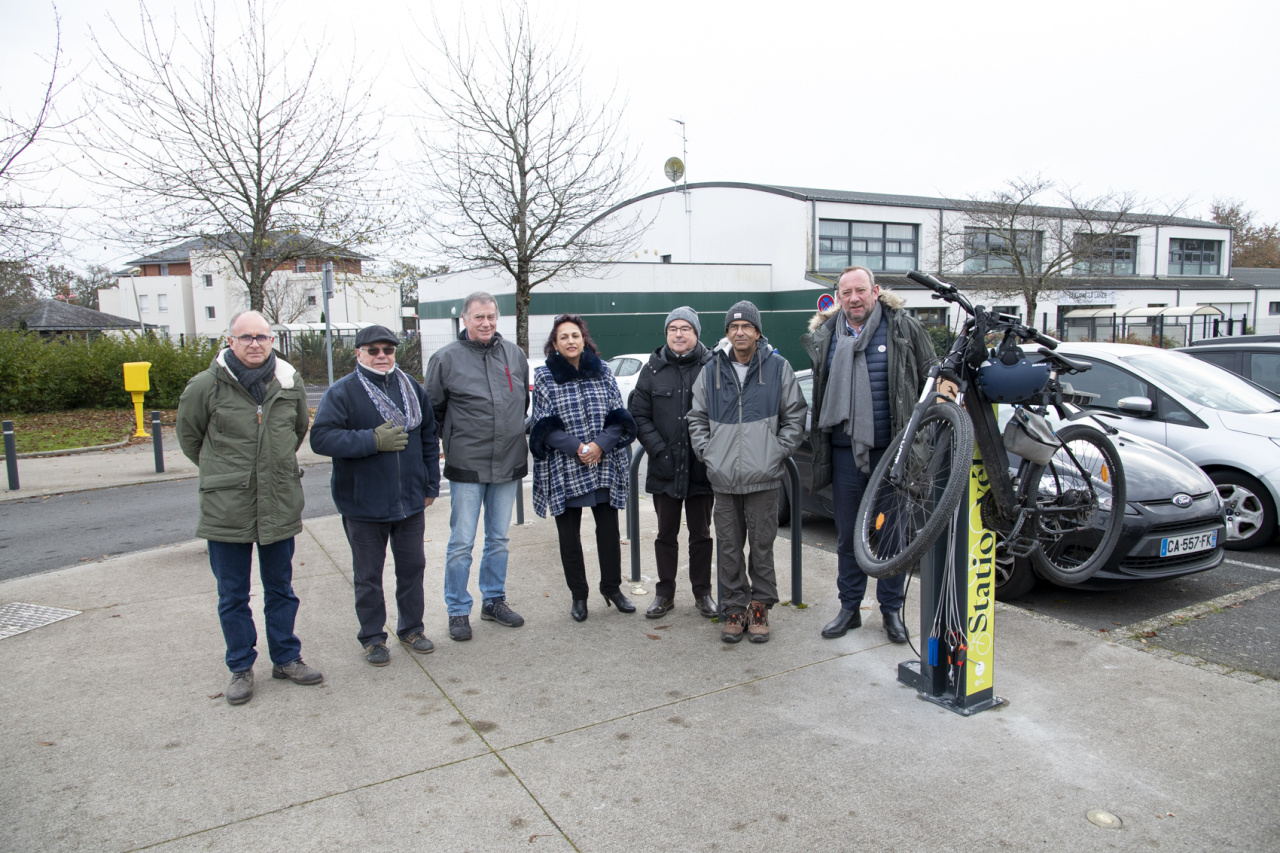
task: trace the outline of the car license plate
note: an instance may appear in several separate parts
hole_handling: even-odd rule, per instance
[[[1218,531],[1209,532],[1178,537],[1164,538],[1161,543],[1161,557],[1181,555],[1216,548]]]

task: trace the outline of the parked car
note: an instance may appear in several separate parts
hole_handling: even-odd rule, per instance
[[[1089,406],[1112,424],[1181,453],[1204,470],[1216,485],[1227,511],[1227,547],[1239,551],[1269,544],[1277,528],[1276,508],[1280,500],[1280,399],[1243,379],[1182,352],[1128,344],[1063,343],[1058,351],[1093,363],[1092,369],[1068,379],[1076,389],[1098,395]]]
[[[1091,580],[1075,587],[1091,589],[1131,585],[1137,582],[1166,579],[1216,568],[1223,561],[1226,530],[1223,505],[1209,477],[1190,460],[1150,440],[1121,432],[1114,436],[1126,474],[1126,508],[1121,537],[1110,560]],[[1000,601],[1024,595],[1038,582],[1030,560],[1015,559],[1001,550],[997,555],[996,596]],[[807,436],[794,457],[801,472],[804,511],[830,518],[833,514],[829,486],[816,493],[810,492],[812,452]],[[1213,534],[1205,541],[1213,544],[1198,551],[1169,554],[1168,541],[1199,533]],[[811,370],[796,373],[806,400],[811,398],[812,384]],[[780,511],[790,504],[789,487],[780,498]],[[1007,462],[1014,473],[1021,459],[1010,454]],[[1090,413],[1067,406],[1075,418],[1087,417]],[[1013,408],[1001,406],[1002,424]]]
[[[1178,350],[1201,360],[1218,366],[1249,380],[1280,396],[1280,340],[1273,342],[1259,340],[1257,335],[1231,338],[1211,339]],[[1269,338],[1278,336],[1261,336]]]
[[[630,408],[631,395],[640,377],[641,370],[651,357],[649,353],[642,354],[626,354],[615,356],[606,362],[616,381],[625,406]]]

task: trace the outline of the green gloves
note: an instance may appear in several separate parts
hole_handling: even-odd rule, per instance
[[[394,424],[390,419],[373,430],[377,452],[397,452],[403,450],[408,445],[408,437],[403,428]]]

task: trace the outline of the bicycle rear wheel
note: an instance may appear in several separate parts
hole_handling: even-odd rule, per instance
[[[1063,445],[1046,465],[1029,465],[1018,488],[1025,502],[1034,499],[1037,514],[1035,536],[1038,544],[1029,556],[1038,572],[1059,583],[1072,584],[1084,582],[1095,575],[1110,558],[1120,537],[1124,516],[1126,487],[1124,473],[1116,447],[1103,432],[1085,424],[1071,424],[1056,432]]]
[[[924,414],[910,447],[902,448],[903,462],[900,480],[891,482],[889,473],[899,452],[906,429],[896,437],[871,475],[855,521],[855,550],[859,567],[869,576],[879,578],[888,577],[914,568],[946,527],[967,486],[974,453],[974,434],[971,420],[954,402],[933,404]]]

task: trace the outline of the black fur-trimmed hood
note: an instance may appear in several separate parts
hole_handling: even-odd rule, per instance
[[[578,368],[574,368],[563,356],[556,351],[544,362],[556,384],[563,384],[576,380],[590,380],[603,378],[607,372],[607,368],[604,362],[593,352],[589,349],[584,349],[581,355]]]

